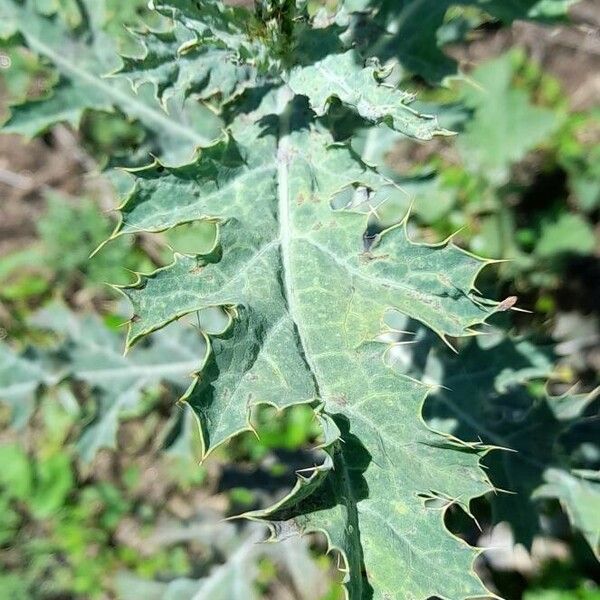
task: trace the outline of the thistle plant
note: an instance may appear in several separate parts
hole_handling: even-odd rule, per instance
[[[143,53],[124,58],[108,80],[97,77],[111,64],[100,47],[101,2],[85,1],[85,26],[70,32],[56,19],[37,14],[31,1],[1,0],[7,21],[33,49],[54,60],[62,75],[54,96],[64,90],[69,114],[60,113],[50,99],[17,107],[4,129],[33,134],[66,117],[76,125],[84,108],[117,107],[145,125],[157,159],[129,171],[134,183],[120,207],[120,219],[112,238],[142,232],[160,232],[198,220],[213,223],[217,231],[212,251],[201,255],[175,253],[172,263],[121,289],[133,306],[127,347],[185,315],[217,308],[228,318],[224,331],[202,331],[206,351],[183,399],[197,416],[204,457],[241,432],[252,429],[252,413],[261,404],[283,409],[300,404],[311,406],[322,428],[322,462],[299,473],[295,487],[274,506],[244,516],[269,523],[275,538],[320,531],[339,554],[349,599],[424,600],[433,596],[456,599],[490,595],[472,569],[477,552],[449,532],[444,525],[444,511],[453,504],[470,513],[470,500],[495,489],[480,463],[491,447],[430,428],[422,417],[423,406],[435,388],[394,368],[386,358],[395,343],[394,317],[400,314],[428,329],[452,349],[457,338],[476,336],[488,318],[504,306],[481,296],[474,285],[481,269],[491,262],[461,250],[449,239],[434,245],[418,243],[409,238],[408,214],[399,214],[391,226],[380,219],[381,208],[406,195],[400,186],[362,159],[352,142],[358,130],[389,131],[424,142],[451,134],[434,115],[415,107],[415,94],[398,86],[398,62],[389,51],[393,30],[365,46],[365,33],[394,22],[415,12],[411,27],[423,29],[425,43],[435,22],[417,20],[427,4],[435,16],[450,2],[371,3],[347,0],[331,15],[300,0],[258,0],[253,8],[226,5],[219,0],[153,0],[149,5],[170,24],[166,28],[135,31]],[[486,10],[507,20],[565,6],[567,2],[517,2],[512,15],[501,2],[486,2]],[[409,54],[430,81],[447,68],[432,71],[426,47]],[[137,96],[123,85],[125,76],[141,94],[150,84],[163,113],[147,95]],[[68,51],[85,43],[86,52],[71,60]],[[218,116],[196,115],[199,106],[208,107]],[[59,54],[59,41],[69,39],[73,44]],[[41,115],[35,127],[30,122],[34,114]]]

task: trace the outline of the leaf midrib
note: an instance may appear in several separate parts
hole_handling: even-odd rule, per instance
[[[289,167],[292,154],[289,140],[291,125],[291,117],[288,105],[281,115],[277,151],[277,184],[279,235],[279,244],[283,273],[284,296],[289,314],[297,334],[302,354],[314,381],[317,397],[322,399],[321,387],[315,366],[307,350],[307,346],[297,307],[293,285],[291,253],[292,229],[289,171]],[[362,597],[363,580],[360,574],[360,565],[352,565],[353,560],[361,562],[361,544],[359,535],[358,518],[358,507],[350,481],[349,470],[340,448],[333,450],[334,470],[337,463],[343,473],[342,477],[343,491],[332,489],[338,500],[346,497],[347,501],[348,518],[352,527],[352,545],[356,551],[356,556],[352,556],[342,548],[338,549],[343,553],[349,572],[357,574],[354,581],[358,587],[358,597]]]

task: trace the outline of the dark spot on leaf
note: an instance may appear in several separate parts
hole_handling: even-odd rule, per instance
[[[374,254],[369,251],[363,252],[360,256],[361,261],[366,262],[370,262],[378,260],[385,260],[389,258],[389,254]]]
[[[371,233],[370,234],[367,230],[363,235],[363,243],[364,251],[367,252],[370,250],[377,238],[377,234]]]

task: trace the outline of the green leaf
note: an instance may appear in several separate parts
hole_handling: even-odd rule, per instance
[[[35,392],[41,384],[52,388],[65,378],[88,384],[96,403],[96,410],[91,422],[87,423],[77,443],[81,459],[91,461],[99,449],[114,447],[120,419],[140,411],[143,394],[147,391],[156,389],[160,383],[168,383],[180,392],[184,390],[190,375],[196,371],[206,350],[202,335],[191,327],[177,326],[168,328],[154,336],[151,343],[126,356],[122,352],[123,337],[107,328],[98,317],[91,315],[78,316],[61,305],[53,305],[35,314],[31,321],[32,325],[53,331],[61,338],[57,343],[45,350],[34,353],[30,350],[20,355],[15,353],[8,345],[0,345],[0,400],[8,404],[12,411],[13,426],[20,427],[26,424],[34,408]],[[185,417],[183,431],[170,443],[190,447],[185,438],[191,434]]]
[[[47,518],[63,507],[67,496],[74,486],[74,478],[71,466],[71,457],[67,454],[57,454],[40,461],[36,466],[36,475],[34,493],[30,500],[31,512],[38,518]]]
[[[457,145],[469,170],[480,174],[493,184],[500,185],[507,181],[510,166],[525,157],[526,153],[538,146],[554,132],[560,124],[560,115],[554,111],[531,104],[526,91],[510,87],[513,74],[512,53],[507,53],[502,56],[486,63],[473,72],[472,77],[478,87],[465,88],[464,102],[475,111],[474,118],[468,122],[464,134],[459,137]]]
[[[183,110],[174,106],[168,115],[153,102],[150,89],[140,90],[139,95],[134,94],[125,81],[104,78],[105,74],[115,68],[116,53],[113,42],[101,29],[104,18],[104,3],[100,0],[86,4],[90,16],[83,31],[73,32],[56,17],[44,16],[38,12],[32,0],[21,3],[14,0],[0,0],[0,19],[13,23],[23,37],[29,49],[50,61],[59,72],[60,78],[56,86],[41,100],[28,101],[13,108],[11,116],[2,129],[6,132],[34,136],[58,122],[66,122],[77,128],[84,112],[89,109],[108,111],[117,108],[130,117],[138,119],[153,133],[164,158],[174,162],[187,159],[196,147],[207,143],[215,135],[218,125],[205,109],[189,105]]]
[[[592,588],[588,588],[584,586],[582,586],[576,590],[546,589],[537,589],[525,592],[524,596],[524,600],[598,600],[598,591]]]
[[[64,22],[68,26],[73,29],[81,24],[82,20],[81,10],[78,8],[76,0],[34,0],[35,6],[39,13],[46,16],[58,15]]]
[[[132,251],[131,244],[113,244],[102,252],[90,258],[91,253],[104,241],[111,230],[111,223],[107,217],[93,201],[83,198],[74,205],[62,196],[50,193],[47,198],[47,210],[36,225],[42,248],[39,261],[60,278],[71,278],[75,272],[78,277],[83,273],[86,277],[89,286],[130,279],[123,272],[125,268],[135,268],[140,262],[132,259]]]
[[[519,19],[534,19],[545,21],[564,17],[569,9],[577,0],[474,0],[346,0],[343,4],[345,12],[374,13],[368,20],[363,16],[354,15],[351,24],[352,35],[365,49],[368,54],[373,53],[383,61],[393,60],[399,62],[401,66],[433,83],[458,74],[458,64],[444,52],[439,34],[449,9],[456,6],[477,7],[507,24]]]
[[[16,428],[21,428],[27,423],[33,411],[36,392],[41,385],[51,385],[57,382],[58,378],[52,372],[45,363],[39,352],[29,349],[21,353],[15,353],[6,344],[0,344],[0,400],[10,407],[12,425]]]
[[[217,246],[210,255],[176,255],[174,263],[123,289],[133,303],[135,318],[130,326],[129,343],[187,313],[217,305],[226,307],[233,321],[223,336],[210,338],[211,350],[196,383],[185,397],[200,419],[205,454],[241,431],[251,428],[249,417],[253,406],[264,402],[282,408],[297,403],[323,404],[328,451],[333,457],[301,481],[280,507],[254,516],[282,521],[296,531],[323,530],[345,557],[349,570],[348,588],[352,598],[360,598],[372,584],[378,597],[426,597],[437,594],[458,597],[484,594],[484,587],[470,573],[474,552],[443,531],[439,512],[429,508],[419,494],[432,495],[468,508],[469,499],[490,489],[487,478],[477,465],[485,449],[432,433],[418,418],[428,387],[396,374],[382,363],[382,347],[370,343],[381,331],[384,314],[394,308],[422,321],[443,337],[467,335],[493,311],[475,296],[472,285],[485,262],[447,243],[431,247],[410,242],[402,223],[372,238],[365,237],[369,212],[397,191],[393,183],[365,164],[346,146],[336,144],[321,126],[310,121],[311,115],[300,98],[288,106],[287,90],[266,94],[255,113],[244,113],[231,123],[229,135],[202,152],[193,164],[174,169],[157,163],[133,172],[136,186],[122,207],[120,233],[139,230],[156,231],[198,218],[220,222]],[[432,578],[429,566],[436,560],[445,563],[445,577]],[[368,583],[361,578],[363,558],[368,574]]]
[[[89,384],[95,390],[98,403],[96,415],[83,432],[78,442],[78,450],[83,460],[90,462],[100,448],[110,448],[115,446],[119,419],[139,409],[143,391],[156,388],[160,382],[169,382],[181,388],[187,379],[197,368],[205,349],[201,336],[191,328],[179,327],[169,328],[153,338],[152,343],[126,356],[122,354],[122,338],[105,327],[97,317],[90,315],[79,318],[65,308],[56,305],[37,314],[34,322],[39,326],[49,328],[65,336],[65,341],[61,355],[64,359],[64,370],[72,379]]]
[[[364,65],[364,61],[354,49],[340,55],[332,54],[308,66],[299,66],[291,70],[287,83],[296,94],[307,96],[314,111],[320,116],[325,113],[332,99],[337,99],[357,112],[361,117],[374,124],[383,122],[391,128],[404,134],[418,139],[427,140],[436,135],[445,135],[450,133],[440,127],[435,117],[421,115],[408,106],[414,99],[413,95],[400,90],[394,86],[386,84],[386,80],[390,73],[376,64]]]
[[[4,489],[3,494],[8,498],[14,498],[26,501],[30,496],[33,486],[33,474],[29,459],[25,451],[19,446],[15,444],[5,444],[0,447],[0,457],[3,467],[0,473],[0,484]]]
[[[571,395],[555,398],[546,395],[538,399],[525,385],[533,379],[546,380],[552,373],[553,361],[548,352],[538,348],[526,340],[516,341],[507,338],[497,337],[486,344],[473,342],[461,350],[460,360],[433,353],[427,359],[429,373],[426,377],[442,385],[427,405],[429,422],[436,427],[467,440],[476,440],[508,450],[491,453],[484,461],[494,486],[509,493],[499,493],[492,498],[496,521],[504,520],[511,523],[517,541],[529,546],[539,529],[539,518],[536,500],[546,497],[556,497],[563,503],[574,527],[582,531],[594,551],[598,553],[600,495],[597,482],[591,474],[579,471],[569,462],[569,454],[561,448],[560,437],[577,425],[585,409],[593,399],[593,395]]]
[[[200,579],[185,578],[175,579],[167,583],[143,580],[128,573],[120,573],[117,577],[117,591],[120,600],[133,600],[141,594],[148,600],[191,600],[201,598],[209,598],[217,600],[257,600],[261,597],[257,583],[260,559],[270,559],[282,569],[293,585],[297,597],[303,600],[310,600],[321,596],[326,585],[325,574],[319,570],[312,559],[308,545],[299,539],[289,539],[277,546],[263,542],[266,533],[264,527],[252,524],[237,534],[237,528],[231,523],[213,523],[200,521],[196,527],[187,526],[179,533],[175,527],[167,533],[163,527],[161,533],[177,542],[187,539],[217,547],[220,554],[224,556],[224,561],[212,569],[208,575]]]
[[[580,0],[519,0],[516,2],[507,3],[500,0],[494,0],[487,5],[484,0],[483,8],[506,22],[527,18],[531,19],[550,20],[566,16],[568,9],[575,4]],[[482,0],[478,0],[480,4]]]
[[[539,257],[546,258],[556,257],[562,254],[581,254],[585,255],[593,252],[597,242],[593,228],[588,221],[580,215],[562,212],[554,222],[543,221],[540,226],[541,232],[534,251]]]
[[[535,498],[555,498],[559,500],[564,508],[573,526],[581,532],[589,544],[596,556],[600,559],[600,479],[598,473],[590,471],[581,471],[570,473],[557,469],[548,469],[544,475],[545,483],[535,491]]]

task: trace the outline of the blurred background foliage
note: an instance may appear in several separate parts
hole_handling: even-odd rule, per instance
[[[192,416],[176,400],[185,390],[190,373],[201,364],[204,345],[197,325],[217,326],[227,315],[201,314],[182,325],[171,326],[125,357],[122,352],[126,312],[117,290],[104,284],[129,282],[134,275],[168,263],[174,251],[200,252],[213,246],[215,230],[211,224],[182,226],[162,236],[119,238],[92,255],[114,229],[117,198],[129,185],[123,172],[107,178],[99,170],[110,164],[142,164],[153,144],[142,124],[117,112],[86,111],[77,132],[65,125],[52,126],[35,142],[8,135],[0,140],[0,348],[0,598],[221,598],[335,600],[343,597],[335,558],[325,554],[325,540],[291,541],[277,550],[257,542],[266,536],[260,528],[222,520],[280,498],[294,481],[294,470],[312,463],[319,432],[311,410],[297,408],[280,414],[264,408],[252,416],[257,435],[244,434],[199,466],[200,444]],[[518,296],[518,306],[533,312],[500,314],[499,325],[534,341],[553,355],[519,380],[525,391],[500,396],[514,412],[524,393],[537,411],[547,395],[566,392],[577,384],[581,393],[595,388],[600,370],[600,264],[599,259],[600,169],[600,10],[593,0],[574,5],[570,22],[545,28],[517,21],[509,27],[477,8],[452,6],[436,36],[446,55],[458,61],[467,76],[447,79],[444,88],[430,87],[424,78],[401,70],[397,77],[419,93],[420,104],[442,103],[441,121],[462,135],[421,144],[377,128],[361,131],[353,143],[366,160],[381,164],[406,192],[382,208],[381,220],[392,222],[410,208],[412,237],[434,243],[451,235],[462,248],[503,261],[485,272],[477,285],[495,298]],[[565,514],[570,505],[541,497],[535,500],[536,524],[528,542],[521,545],[517,526],[498,521],[498,501],[480,498],[472,509],[478,524],[453,507],[447,513],[447,525],[468,542],[495,548],[480,559],[478,570],[489,585],[510,600],[599,600],[600,568],[583,536],[573,530]],[[25,48],[17,35],[0,43],[0,119],[22,100],[44,97],[58,82],[51,65]],[[590,396],[579,408],[576,436],[569,428],[560,450],[574,468],[598,471],[598,401]],[[108,0],[105,30],[123,53],[135,53],[136,45],[124,27],[153,22],[144,0]],[[38,0],[38,9],[76,30],[83,19],[77,0]],[[600,491],[593,484],[586,525],[600,533]],[[457,431],[434,402],[428,416],[439,428]],[[427,335],[409,354],[392,357],[400,365],[414,367]],[[470,346],[462,350],[477,364],[488,364],[489,357]],[[336,3],[313,2],[310,10],[334,9]],[[358,126],[340,121],[340,138]],[[241,587],[235,592],[227,587],[234,578]],[[477,396],[466,390],[464,403]],[[451,360],[438,349],[442,364]],[[108,372],[111,387],[101,385]],[[470,433],[459,423],[461,437]]]

